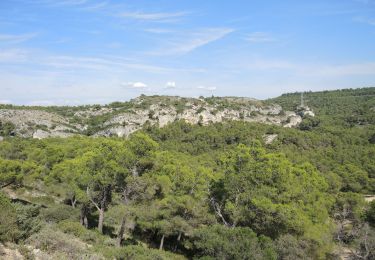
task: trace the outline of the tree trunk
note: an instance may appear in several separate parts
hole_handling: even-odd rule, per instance
[[[89,212],[89,208],[88,208],[87,204],[82,204],[81,208],[80,217],[80,221],[81,225],[86,226],[84,227],[88,228],[88,220],[87,216]]]
[[[88,220],[87,216],[84,216],[83,221],[83,225],[84,225],[87,230],[88,228]]]
[[[174,251],[177,251],[177,248],[180,241],[181,240],[182,232],[179,232],[177,239],[177,241],[174,248]]]
[[[163,250],[164,240],[165,236],[163,233],[160,243],[159,250]]]
[[[104,215],[104,208],[100,208],[99,213],[98,227],[98,231],[101,233],[103,233],[103,229]]]
[[[74,198],[72,199],[71,200],[71,205],[74,209],[76,206],[76,202],[78,201]]]
[[[87,215],[81,215],[80,220],[80,224],[86,228],[88,228],[88,220]]]
[[[139,175],[137,166],[135,166],[137,165],[133,166],[132,171],[132,176],[134,177],[138,177]]]
[[[116,245],[119,247],[121,246],[121,242],[122,242],[125,230],[125,228],[126,220],[125,215],[122,219],[121,225],[118,233]]]

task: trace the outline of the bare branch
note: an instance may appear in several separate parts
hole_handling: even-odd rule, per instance
[[[92,198],[90,192],[89,186],[87,186],[86,192],[89,199],[94,205],[97,209],[99,211],[100,211],[100,207],[99,206]]]
[[[230,225],[225,219],[221,211],[221,209],[220,205],[216,202],[214,198],[210,198],[210,201],[214,209],[216,214],[220,217],[223,222],[225,226],[230,227],[234,225]]]

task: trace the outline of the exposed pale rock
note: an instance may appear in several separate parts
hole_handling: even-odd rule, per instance
[[[101,136],[109,137],[111,136],[126,137],[130,135],[132,133],[140,129],[142,127],[139,125],[128,125],[126,126],[121,126],[111,127],[107,129],[100,131],[93,136],[97,136],[95,137]]]
[[[39,129],[33,133],[32,137],[36,139],[42,139],[50,137],[59,137],[64,138],[69,137],[75,135],[72,133],[60,132],[56,131],[52,132],[49,132]]]
[[[95,136],[116,136],[125,137],[142,128],[145,124],[156,125],[162,127],[177,120],[183,120],[192,124],[201,124],[206,125],[213,123],[233,120],[233,121],[258,122],[268,124],[273,124],[288,127],[295,127],[301,122],[303,114],[298,115],[294,112],[290,111],[283,111],[281,106],[277,105],[265,105],[260,101],[249,98],[226,97],[218,99],[218,102],[209,102],[203,99],[199,99],[175,97],[151,97],[141,96],[130,101],[133,106],[126,106],[126,108],[116,108],[96,106],[82,109],[69,116],[62,116],[55,113],[32,109],[0,109],[0,121],[8,121],[14,124],[16,128],[15,132],[17,136],[26,137],[31,137],[40,139],[50,137],[67,137],[76,134],[81,134],[90,127],[91,134],[93,129],[98,129],[92,134]],[[97,125],[89,120],[99,116],[107,116],[108,120]],[[313,115],[313,113],[309,108],[304,110],[298,110],[306,115]]]
[[[266,144],[270,144],[279,136],[276,134],[267,134],[269,135],[264,135],[263,138]]]
[[[37,128],[44,127],[42,131],[47,132],[44,130],[48,129],[49,134],[41,132],[36,133],[37,138],[46,138],[40,136],[66,136],[66,133],[62,133],[65,131],[70,131],[74,133],[75,129],[69,126],[69,121],[65,118],[56,114],[49,112],[38,110],[7,109],[0,109],[0,121],[9,122],[15,125],[16,129],[16,135],[23,137],[33,137],[36,127],[39,131],[40,129]]]
[[[295,126],[299,125],[302,121],[302,120],[301,116],[297,115],[289,117],[289,123],[285,124],[284,127],[289,128],[295,127]]]
[[[303,113],[303,117],[308,116],[315,117],[315,113],[313,111],[309,110],[310,111],[304,111]]]

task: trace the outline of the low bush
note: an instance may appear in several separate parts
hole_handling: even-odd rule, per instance
[[[17,216],[17,222],[19,233],[19,237],[17,238],[22,240],[26,239],[33,234],[37,232],[41,229],[41,224],[42,226],[41,220],[39,216],[40,210],[40,206],[36,205],[30,204],[15,203],[14,206],[16,210]]]
[[[105,258],[110,259],[125,260],[179,260],[186,259],[184,256],[175,254],[169,252],[153,249],[145,248],[141,246],[128,246],[119,248],[110,247],[106,247],[98,248],[98,251],[103,254]]]
[[[1,242],[10,241],[15,241],[19,234],[17,223],[17,215],[16,210],[9,200],[5,195],[0,192],[0,209],[1,207],[0,214],[0,240]]]
[[[79,210],[67,205],[63,205],[59,204],[61,205],[50,206],[52,207],[46,208],[41,210],[41,218],[48,222],[52,223],[56,223],[60,222],[64,220],[78,220],[79,218]]]
[[[212,257],[212,259],[252,259],[256,260],[263,259],[277,259],[277,257],[275,249],[271,239],[264,236],[257,237],[257,234],[249,228],[245,227],[228,228],[220,225],[215,225],[202,228],[194,232],[194,239],[193,244],[195,249],[194,251],[198,253],[198,256]]]
[[[101,259],[99,258],[91,258],[86,256],[88,256],[92,255],[86,244],[80,241],[69,234],[65,234],[54,227],[54,226],[48,225],[38,232],[27,239],[26,243],[36,248],[48,253],[51,259],[84,259],[81,257],[85,256],[90,259]]]
[[[58,222],[58,227],[62,232],[66,233],[71,234],[81,239],[86,242],[91,243],[103,243],[106,237],[102,235],[95,231],[86,229],[85,227],[80,224],[80,223],[69,220],[64,220],[59,223]]]

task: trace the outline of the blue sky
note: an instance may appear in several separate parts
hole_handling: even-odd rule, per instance
[[[282,0],[267,1],[237,0],[228,1],[210,0],[42,0],[0,0],[0,103],[52,105],[99,103],[128,100],[141,94],[151,95],[212,96],[246,96],[262,99],[276,96],[286,92],[375,86],[375,0]]]

